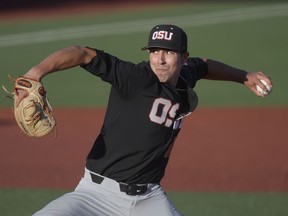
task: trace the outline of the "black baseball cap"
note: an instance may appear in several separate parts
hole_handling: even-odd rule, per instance
[[[180,28],[174,25],[168,24],[163,24],[161,25],[157,25],[153,27],[150,33],[148,41],[148,45],[142,48],[142,50],[146,50],[152,48],[162,48],[180,52],[183,53],[187,52],[187,36],[185,32]]]

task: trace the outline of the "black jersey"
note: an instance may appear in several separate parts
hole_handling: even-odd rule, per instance
[[[86,70],[99,77],[103,80],[111,84],[111,89],[107,109],[102,128],[90,152],[87,157],[86,167],[92,171],[120,182],[131,183],[159,183],[164,175],[165,170],[173,144],[181,127],[183,113],[189,112],[189,105],[185,89],[195,87],[196,81],[207,74],[207,66],[205,62],[197,58],[189,58],[188,63],[182,67],[181,74],[176,88],[168,84],[160,83],[157,77],[150,67],[149,62],[143,62],[136,64],[121,60],[100,50],[96,50],[97,54],[88,65],[81,66]]]

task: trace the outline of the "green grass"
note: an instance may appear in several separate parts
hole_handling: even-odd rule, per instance
[[[200,99],[199,106],[287,106],[288,102],[286,81],[288,77],[287,73],[288,63],[286,59],[288,48],[288,29],[286,25],[288,21],[288,15],[256,19],[195,26],[183,27],[189,35],[189,49],[191,56],[209,57],[244,69],[253,71],[262,70],[271,76],[274,84],[273,92],[267,99],[259,98],[239,84],[208,81],[200,81],[196,88]],[[67,46],[77,44],[102,49],[123,59],[137,62],[148,59],[147,53],[139,50],[147,43],[148,31],[134,33],[89,37],[32,44],[4,47],[0,49],[1,69],[0,83],[11,87],[6,75],[19,76],[52,52]],[[150,19],[154,18],[156,23],[160,17],[170,17],[173,24],[173,17],[188,15],[204,14],[209,12],[260,6],[270,3],[258,1],[253,3],[246,2],[222,3],[180,3],[176,5],[166,5],[162,7],[146,8],[129,13],[118,12],[95,15],[90,14],[59,18],[47,19],[40,21],[0,22],[0,36],[16,33],[38,31],[48,29],[57,29],[80,26]],[[43,81],[46,87],[52,106],[79,106],[106,106],[107,102],[109,86],[98,78],[90,75],[79,68],[74,68],[58,74],[46,77]],[[10,101],[1,99],[5,96],[1,93],[0,106],[7,107],[11,105]]]
[[[233,193],[223,192],[219,193],[213,192],[169,192],[168,195],[175,206],[186,216],[192,215],[203,216],[280,216],[284,216],[288,215],[288,193]],[[42,208],[49,202],[69,191],[67,190],[52,190],[44,189],[40,190],[32,189],[0,189],[0,212],[1,216],[29,216],[36,211]]]
[[[168,194],[172,201],[175,205],[184,215],[211,216],[279,216],[283,216],[288,215],[288,208],[287,204],[288,200],[288,194],[276,193],[223,193],[225,192],[219,193],[208,193],[200,192],[196,193],[188,192],[183,193],[177,192],[170,192]]]
[[[0,216],[31,216],[35,212],[46,205],[49,202],[67,192],[66,190],[53,190],[43,189],[39,190],[33,189],[35,190],[29,189],[0,189]]]

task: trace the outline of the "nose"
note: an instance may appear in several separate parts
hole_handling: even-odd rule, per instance
[[[160,50],[159,53],[158,60],[159,64],[165,64],[166,62],[165,58],[165,54],[163,50]]]

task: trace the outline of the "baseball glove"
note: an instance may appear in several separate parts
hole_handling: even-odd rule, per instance
[[[13,94],[14,104],[14,113],[15,119],[18,125],[22,131],[26,134],[31,137],[42,137],[48,134],[54,129],[56,125],[56,121],[53,114],[53,111],[48,101],[45,90],[41,82],[30,79],[23,77],[18,77],[17,79],[13,80],[14,84],[14,90]],[[26,95],[17,105],[16,103],[19,96],[18,91],[23,89],[26,93]]]

